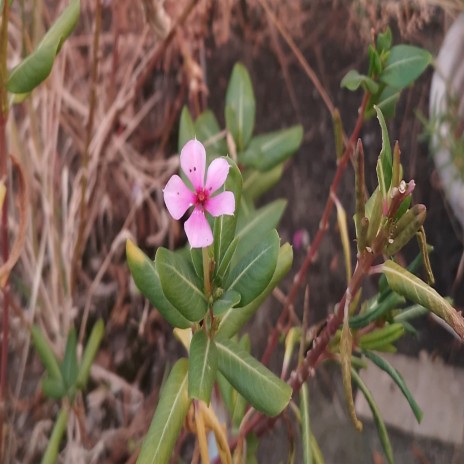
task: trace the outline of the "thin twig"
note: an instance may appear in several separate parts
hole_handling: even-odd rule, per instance
[[[369,93],[365,93],[360,107],[357,121],[343,155],[339,162],[336,172],[331,185],[330,190],[319,226],[317,233],[308,250],[304,261],[296,277],[290,293],[288,294],[287,301],[283,309],[276,325],[269,337],[267,345],[261,360],[265,365],[269,360],[271,354],[275,348],[279,337],[279,327],[284,327],[287,320],[290,306],[293,304],[299,289],[306,277],[309,268],[315,257],[324,236],[329,226],[329,219],[334,205],[332,196],[337,190],[342,177],[345,171],[354,149],[356,141],[358,137],[363,124],[364,117],[364,113],[369,97]]]

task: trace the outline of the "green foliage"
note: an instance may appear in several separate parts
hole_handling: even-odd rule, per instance
[[[252,138],[247,148],[239,156],[239,162],[247,167],[251,166],[261,171],[268,171],[286,160],[295,153],[301,144],[303,137],[303,129],[301,125],[297,125],[290,128],[266,134],[259,135]]]
[[[216,378],[218,359],[216,344],[203,330],[199,330],[194,334],[190,345],[189,354],[188,385],[189,398],[200,399],[209,405],[213,385]]]
[[[291,388],[285,383],[249,354],[235,342],[222,338],[216,340],[218,352],[218,367],[221,372],[234,388],[250,402],[254,408],[270,416],[274,416],[282,412],[289,402],[291,395]]]
[[[32,340],[36,350],[47,373],[42,380],[42,388],[43,392],[48,398],[59,399],[66,397],[73,403],[76,392],[85,388],[89,377],[90,369],[99,347],[104,334],[104,323],[101,319],[93,326],[91,334],[85,347],[83,357],[79,364],[78,359],[77,340],[75,328],[71,328],[68,335],[63,359],[61,363],[53,352],[48,342],[43,335],[41,329],[37,326],[33,326],[31,330]]]
[[[365,117],[371,117],[375,114],[374,107],[380,109],[386,118],[390,118],[394,116],[396,105],[402,89],[408,86],[418,78],[432,62],[432,57],[429,52],[418,47],[407,45],[400,45],[392,46],[392,33],[388,27],[385,32],[378,35],[375,44],[370,44],[368,49],[369,61],[369,69],[367,75],[360,73],[356,70],[350,70],[341,81],[341,86],[353,91],[361,87],[371,95],[365,113]]]
[[[414,399],[411,393],[407,387],[403,378],[399,372],[387,361],[376,354],[372,352],[368,351],[363,351],[363,354],[369,359],[378,367],[388,374],[398,386],[408,402],[415,416],[418,423],[420,423],[423,417],[423,413],[422,411]]]
[[[355,369],[352,369],[352,378],[355,383],[366,399],[372,412],[377,429],[378,435],[383,447],[385,455],[387,458],[389,464],[393,464],[394,462],[393,452],[387,430],[378,408],[371,393],[358,374]]]
[[[187,413],[191,401],[188,395],[188,361],[183,358],[178,360],[172,369],[166,382],[162,389],[156,410],[149,429],[143,443],[137,462],[139,464],[144,464],[167,463],[172,455],[173,449],[177,438]]]
[[[303,452],[303,464],[313,464],[313,456],[311,444],[311,428],[310,424],[309,403],[309,390],[306,382],[302,386],[300,393],[300,405],[301,427],[301,436]]]
[[[249,74],[245,67],[242,64],[238,63],[234,66],[226,93],[225,112],[226,127],[231,134],[235,142],[238,151],[243,151],[250,140],[254,129],[256,108],[253,88]]]
[[[163,292],[158,272],[156,268],[155,261],[150,260],[134,243],[128,240],[126,244],[126,255],[130,271],[135,283],[138,288],[150,302],[163,316],[173,327],[186,328],[191,326],[191,322],[179,312],[177,308],[168,301]]]
[[[180,255],[161,247],[157,251],[155,259],[155,267],[158,272],[162,290],[166,298],[178,311],[183,317],[190,321],[200,321],[204,316],[207,309],[207,299],[203,292],[202,282],[195,272],[192,264]]]
[[[7,86],[8,91],[17,94],[25,94],[30,92],[48,77],[52,69],[55,58],[64,42],[69,36],[77,25],[80,14],[80,0],[71,0],[71,2],[47,32],[35,50],[11,71],[8,79]]]

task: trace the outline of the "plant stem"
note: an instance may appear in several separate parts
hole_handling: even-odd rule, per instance
[[[209,299],[211,292],[210,271],[210,261],[208,251],[208,247],[204,247],[206,248],[202,248],[203,267],[204,287],[205,296]]]
[[[52,464],[56,463],[58,455],[59,449],[60,444],[67,426],[68,415],[68,411],[65,405],[63,405],[57,418],[48,444],[44,455],[41,462],[43,464]]]
[[[8,33],[9,9],[9,2],[4,0],[3,7],[2,20],[0,32],[0,178],[5,180],[6,185],[7,169],[7,158],[8,156],[6,138],[6,126],[8,118],[8,95],[6,87],[8,78],[7,59]],[[5,404],[8,364],[9,311],[9,285],[7,280],[3,288],[3,306],[2,329],[1,365],[0,378],[0,461],[5,462],[3,454],[3,428],[5,420]],[[5,264],[8,260],[9,256],[8,229],[8,195],[6,194],[3,204],[1,216],[0,237],[2,245],[2,259]]]
[[[364,114],[365,110],[370,94],[366,92],[361,103],[356,124],[342,157],[339,162],[331,185],[330,190],[317,233],[308,250],[304,261],[296,277],[293,285],[287,298],[286,303],[273,330],[268,339],[268,342],[261,361],[265,364],[269,361],[270,356],[275,348],[279,337],[279,329],[284,326],[287,320],[290,306],[293,304],[299,289],[305,280],[307,272],[315,257],[322,241],[329,226],[329,220],[334,204],[333,197],[337,190],[342,177],[347,167],[363,124]]]

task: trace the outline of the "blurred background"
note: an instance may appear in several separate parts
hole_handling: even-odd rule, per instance
[[[374,34],[391,26],[395,42],[422,46],[436,56],[448,28],[464,8],[461,0],[290,0],[283,2],[276,0],[82,0],[80,23],[57,57],[51,76],[23,103],[12,107],[8,128],[10,149],[24,165],[30,190],[29,224],[24,251],[11,279],[11,314],[6,442],[7,463],[38,463],[45,447],[58,406],[41,395],[39,381],[43,370],[32,348],[28,328],[32,321],[40,325],[57,352],[62,354],[70,326],[75,323],[84,338],[99,316],[105,319],[106,332],[81,409],[81,423],[70,423],[62,462],[131,463],[138,444],[149,426],[165,371],[183,351],[166,322],[134,288],[125,259],[125,239],[131,238],[152,257],[158,246],[178,247],[186,243],[181,223],[172,221],[164,207],[161,188],[177,169],[179,115],[186,104],[194,117],[210,107],[224,128],[224,97],[233,64],[240,60],[248,69],[254,86],[257,110],[257,132],[271,131],[299,123],[304,127],[303,146],[287,165],[281,181],[262,201],[285,196],[289,202],[278,233],[292,244],[296,232],[310,239],[316,232],[336,165],[332,118],[295,50],[287,45],[291,40],[315,73],[340,114],[347,133],[353,128],[362,94],[339,88],[341,79],[349,69],[367,70],[367,48]],[[431,127],[427,120],[432,68],[412,87],[402,93],[395,117],[389,125],[391,139],[400,141],[405,179],[416,179],[415,202],[426,204],[429,213],[425,224],[428,240],[435,248],[431,258],[439,293],[452,297],[457,308],[464,306],[462,229],[448,206],[427,145]],[[375,430],[367,418],[364,433],[355,432],[346,413],[338,370],[322,366],[312,381],[312,427],[328,463],[384,463]],[[454,375],[458,383],[457,394],[431,388],[423,401],[443,403],[442,411],[449,411],[462,399],[464,351],[460,342],[431,319],[424,318],[415,325],[419,335],[402,340],[398,350],[432,377],[437,375],[434,362],[449,368],[442,376]],[[324,319],[345,290],[343,256],[335,220],[307,277],[311,288],[311,324]],[[11,14],[9,63],[11,67],[36,44],[67,2],[14,1]],[[462,442],[433,435],[433,428],[425,435],[392,424],[390,431],[397,463],[464,463]],[[260,357],[269,330],[278,316],[281,303],[274,297],[251,323],[253,352]],[[288,428],[276,428],[262,444],[260,462],[287,462],[293,438],[287,436]],[[366,157],[366,180],[371,191],[375,181],[375,165],[382,141],[377,120],[367,121],[362,133]],[[348,169],[339,194],[350,218],[354,209],[353,174]],[[295,262],[288,278],[281,286],[284,294],[305,255],[304,244],[295,243]],[[182,436],[177,452],[189,463],[193,445],[188,436]],[[405,263],[418,253],[414,245],[404,253]],[[464,415],[450,425],[463,433]],[[11,204],[10,228],[15,232],[15,204]],[[440,427],[445,419],[437,417],[432,420]],[[277,355],[273,367],[282,364]]]

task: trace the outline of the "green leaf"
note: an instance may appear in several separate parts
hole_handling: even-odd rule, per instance
[[[286,242],[280,249],[275,271],[270,282],[264,291],[253,301],[244,307],[236,308],[232,308],[223,315],[219,327],[218,332],[225,337],[231,337],[239,331],[243,326],[252,316],[272,291],[289,271],[290,270],[293,258],[293,251],[291,246]]]
[[[390,50],[392,43],[392,35],[390,27],[387,27],[384,33],[379,33],[377,37],[376,46],[377,44],[377,49],[381,52]]]
[[[53,352],[47,341],[43,335],[41,330],[38,325],[33,325],[31,331],[32,341],[34,346],[47,373],[50,379],[57,380],[64,384],[62,375],[57,358]]]
[[[196,274],[193,268],[185,259],[171,251],[161,247],[157,251],[155,259],[155,267],[158,272],[162,290],[168,301],[187,319],[195,322],[201,320],[204,316],[207,310],[207,300],[202,290],[202,283]]]
[[[395,88],[401,89],[407,86],[417,79],[432,62],[432,56],[428,51],[421,48],[409,45],[397,45],[392,48],[386,62],[386,65],[379,77],[382,82]]]
[[[420,423],[423,417],[423,413],[422,411],[414,399],[411,393],[407,387],[403,378],[399,372],[387,361],[376,354],[372,352],[368,351],[363,351],[363,354],[381,369],[387,373],[398,386],[408,402],[415,416],[418,423]]]
[[[272,202],[248,215],[240,212],[237,221],[237,236],[239,243],[233,259],[233,264],[237,263],[245,257],[262,241],[262,237],[267,234],[277,226],[283,214],[287,204],[286,200],[280,199]]]
[[[178,141],[178,149],[179,153],[180,153],[185,144],[190,140],[194,139],[196,135],[194,123],[191,115],[189,110],[187,106],[183,106],[181,114],[180,119]]]
[[[313,460],[311,442],[311,429],[310,425],[309,402],[309,391],[306,381],[302,385],[300,392],[300,404],[301,426],[301,435],[303,451],[303,464],[312,464]]]
[[[245,166],[250,166],[262,171],[268,171],[286,160],[296,152],[301,145],[303,134],[303,129],[301,125],[297,125],[290,128],[266,134],[259,135],[252,138],[246,150],[238,155],[239,162]]]
[[[61,371],[66,385],[69,388],[74,386],[77,378],[78,372],[77,349],[77,342],[76,331],[74,327],[72,327],[68,334],[66,346],[63,361],[61,365]]]
[[[216,218],[214,222],[213,232],[214,238],[213,247],[214,245],[214,257],[216,265],[216,268],[221,268],[225,256],[228,249],[235,237],[236,225],[241,202],[242,186],[242,177],[239,169],[234,161],[230,157],[225,157],[231,166],[224,186],[224,190],[233,192],[235,199],[235,211],[234,215],[222,215]]]
[[[192,264],[196,273],[196,274],[200,279],[204,279],[203,268],[203,255],[202,248],[190,248],[190,253]],[[189,247],[188,243],[186,247]]]
[[[90,370],[96,356],[105,332],[105,328],[103,319],[99,319],[94,325],[84,350],[76,382],[77,388],[82,389],[86,387],[90,373]]]
[[[355,91],[361,86],[373,94],[377,93],[379,86],[374,80],[369,77],[365,75],[360,74],[357,70],[350,70],[343,78],[339,87],[346,88],[351,91]]]
[[[214,114],[211,110],[206,110],[195,120],[195,128],[196,136],[205,146],[209,161],[218,156],[223,156],[227,155],[228,151],[225,135],[220,136],[221,129]]]
[[[251,302],[263,292],[269,283],[274,273],[276,266],[279,253],[279,244],[280,240],[277,231],[273,230],[263,236],[261,241],[247,256],[243,257],[237,265],[233,268],[225,281],[224,286],[228,291],[233,290],[239,292],[242,298],[241,302],[244,306]]]
[[[233,69],[226,93],[226,107],[225,112],[226,126],[228,130],[232,135],[236,144],[238,152],[243,151],[250,140],[253,132],[255,121],[255,100],[252,83],[247,70],[241,63],[236,63]]]
[[[214,340],[210,339],[203,330],[199,330],[193,335],[190,346],[189,353],[188,386],[189,397],[203,401],[209,405],[213,385],[216,378],[218,357],[217,350]]]
[[[180,313],[166,298],[163,292],[158,272],[154,261],[150,260],[132,241],[128,240],[126,244],[126,255],[130,271],[137,287],[150,302],[161,313],[168,323],[175,327],[184,329],[191,326],[191,322]]]
[[[290,399],[292,391],[289,385],[284,382],[248,353],[236,343],[231,340],[221,338],[217,338],[216,341],[218,352],[218,368],[235,389],[249,401],[255,409],[270,416],[274,416],[280,414],[287,405]]]
[[[351,370],[353,380],[363,394],[372,412],[377,429],[379,437],[389,464],[393,464],[394,462],[393,452],[386,427],[379,410],[373,398],[371,393],[358,374],[355,369]]]
[[[43,377],[41,382],[41,386],[43,394],[48,398],[53,399],[61,399],[65,396],[67,391],[67,387],[62,379],[57,379],[51,378],[47,375],[48,376]]]
[[[281,179],[283,172],[283,163],[266,172],[262,172],[252,169],[247,169],[244,173],[243,195],[252,201],[257,199],[272,188]]]
[[[388,132],[386,125],[385,120],[381,111],[378,107],[375,107],[382,132],[382,148],[379,155],[376,168],[380,192],[381,192],[383,200],[387,199],[387,195],[390,188],[392,176],[392,155]]]
[[[394,88],[390,86],[386,86],[382,91],[378,97],[376,105],[382,112],[385,118],[390,119],[394,117],[397,103],[399,99],[401,92]]]
[[[451,306],[447,300],[442,297],[433,289],[420,279],[391,260],[387,260],[383,266],[383,272],[387,278],[388,284],[392,290],[404,296],[411,301],[427,308],[435,314],[446,321],[456,332],[464,340],[464,318]]]
[[[224,313],[230,309],[236,307],[240,302],[241,296],[239,292],[231,290],[226,292],[218,299],[214,302],[213,307],[213,312],[215,316],[220,316]]]
[[[8,91],[18,94],[22,94],[30,92],[36,87],[50,74],[54,60],[64,42],[72,32],[76,26],[80,15],[80,0],[72,0],[43,38],[35,50],[10,72],[7,84]]]
[[[182,358],[176,362],[165,384],[162,389],[156,410],[149,429],[142,446],[140,454],[137,461],[138,464],[161,464],[168,463],[171,457],[177,437],[180,431],[190,405],[190,400],[188,396],[188,363],[186,359]]]

